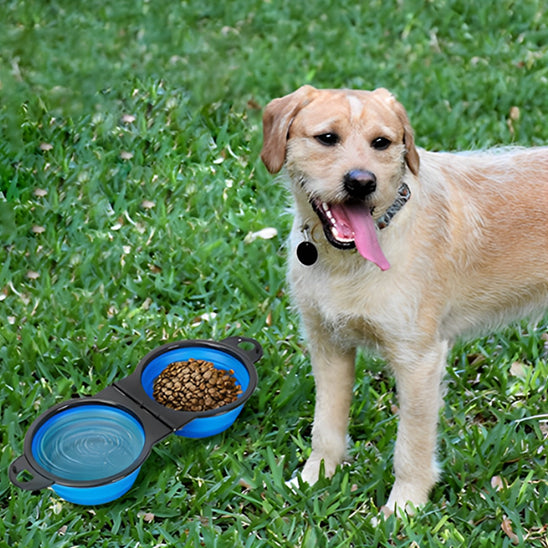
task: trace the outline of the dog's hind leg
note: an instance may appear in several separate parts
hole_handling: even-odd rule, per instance
[[[394,457],[395,482],[386,505],[392,512],[396,507],[412,511],[411,505],[416,506],[426,503],[431,489],[437,480],[439,472],[436,460],[436,445],[438,418],[443,399],[442,382],[445,369],[448,346],[446,342],[438,342],[421,351],[413,350],[408,347],[400,349],[391,361],[396,377],[399,405],[399,425]]]
[[[331,341],[328,334],[322,339],[316,332],[310,346],[312,367],[316,385],[316,395],[315,412],[312,433],[312,451],[301,473],[301,478],[306,482],[312,484],[316,482],[323,462],[325,476],[330,477],[334,472],[337,466],[343,462],[347,451],[347,432],[354,380],[354,372],[355,350],[343,351]]]

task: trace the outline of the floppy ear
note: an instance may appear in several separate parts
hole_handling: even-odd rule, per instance
[[[406,149],[405,160],[409,168],[414,175],[418,175],[420,164],[420,159],[414,140],[414,134],[406,111],[402,104],[396,100],[393,94],[383,88],[381,88],[375,91],[383,95],[385,99],[395,111],[404,129],[404,139],[403,139]]]
[[[294,118],[299,111],[311,101],[317,90],[311,86],[306,85],[301,87],[294,92],[281,98],[275,99],[266,106],[263,116],[263,147],[261,153],[261,158],[270,173],[276,173],[280,171],[283,166],[285,159],[287,139],[290,126]]]
[[[414,140],[414,134],[407,114],[403,106],[398,101],[399,110],[398,114],[404,128],[404,142],[406,149],[405,159],[409,168],[414,175],[418,175],[420,164],[420,159]]]

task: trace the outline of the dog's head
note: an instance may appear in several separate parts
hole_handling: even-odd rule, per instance
[[[385,89],[370,91],[340,90],[319,90],[309,86],[303,86],[293,93],[270,102],[264,111],[263,122],[264,141],[261,158],[271,174],[280,171],[285,163],[297,199],[310,204],[322,222],[326,236],[331,244],[340,248],[357,246],[360,254],[372,237],[374,232],[372,219],[381,217],[395,201],[406,168],[416,175],[419,169],[419,158],[408,117],[402,105]]]

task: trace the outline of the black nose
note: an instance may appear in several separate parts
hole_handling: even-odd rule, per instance
[[[366,170],[355,169],[346,173],[343,180],[345,190],[353,199],[364,200],[365,198],[376,190],[376,176],[372,173]]]

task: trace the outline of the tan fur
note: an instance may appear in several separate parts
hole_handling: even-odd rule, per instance
[[[360,345],[374,346],[385,356],[397,379],[400,419],[394,459],[395,482],[386,506],[390,509],[425,503],[438,475],[435,455],[438,414],[442,403],[442,384],[447,352],[456,337],[483,329],[492,329],[514,319],[541,313],[548,307],[548,148],[453,154],[428,152],[415,147],[412,129],[404,109],[388,91],[318,90],[306,85],[286,97],[272,101],[265,109],[262,159],[271,173],[286,168],[295,202],[295,217],[291,239],[289,275],[293,298],[300,311],[309,346],[317,393],[311,452],[301,477],[310,484],[317,480],[322,460],[329,476],[345,457],[348,418],[353,386],[355,350]],[[314,197],[330,203],[344,199],[343,175],[353,168],[375,173],[378,187],[371,197],[374,218],[380,217],[392,203],[403,180],[411,190],[411,197],[386,229],[378,232],[379,243],[392,268],[384,272],[353,250],[340,250],[329,244],[308,199]],[[302,226],[307,224],[320,257],[314,266],[303,266],[295,257],[294,246],[303,239]],[[328,148],[313,137],[326,133],[337,133],[342,141]],[[381,135],[393,141],[386,151],[373,150],[370,142]]]

